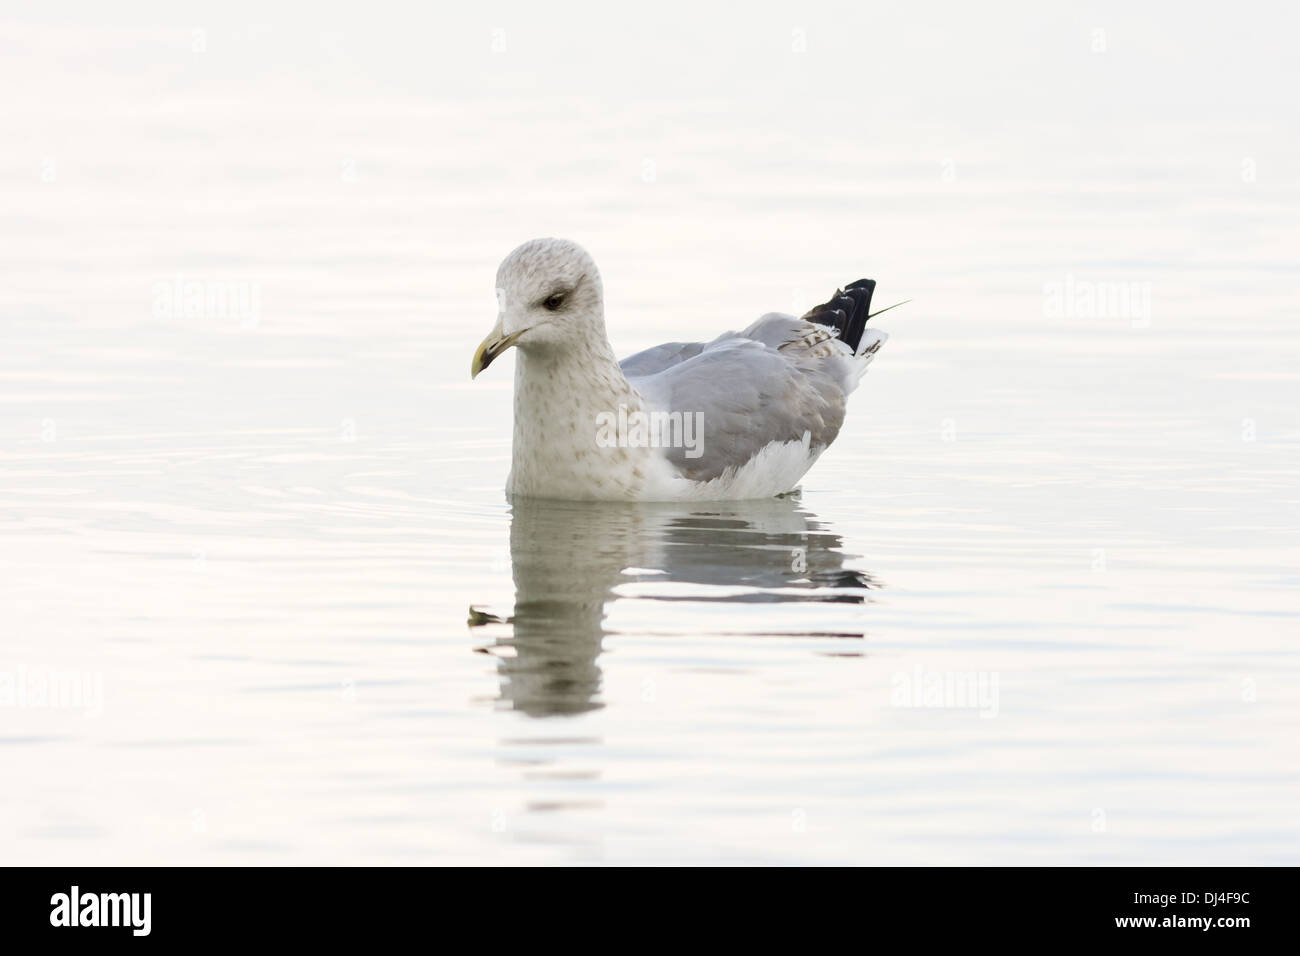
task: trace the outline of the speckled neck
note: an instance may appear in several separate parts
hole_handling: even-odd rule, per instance
[[[642,399],[623,374],[603,333],[575,342],[568,347],[531,352],[520,349],[515,370],[513,457],[509,492],[544,497],[586,497],[584,490],[599,491],[599,480],[621,482],[619,475],[611,475],[611,466],[630,458],[624,449],[599,448],[597,415],[602,412],[618,413],[621,404],[630,412],[643,409]],[[629,476],[636,469],[627,461]]]

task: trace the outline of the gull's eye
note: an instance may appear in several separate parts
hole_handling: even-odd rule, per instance
[[[543,305],[548,311],[557,311],[563,303],[565,294],[557,293],[544,300]]]

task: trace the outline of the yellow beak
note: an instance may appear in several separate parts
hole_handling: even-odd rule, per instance
[[[478,347],[473,357],[471,368],[471,378],[475,379],[481,371],[489,366],[496,357],[515,344],[517,340],[526,330],[521,330],[507,336],[503,335],[499,324],[483,341]]]

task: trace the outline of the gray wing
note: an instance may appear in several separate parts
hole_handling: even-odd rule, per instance
[[[814,455],[835,439],[844,419],[846,400],[864,365],[843,342],[836,339],[834,330],[775,312],[765,316],[741,333],[729,333],[707,344],[672,343],[639,353],[622,363],[625,373],[653,410],[701,414],[702,455],[688,459],[683,448],[664,449],[682,475],[696,481],[708,481],[741,466],[772,442],[802,441],[807,433]]]
[[[674,342],[652,347],[625,358],[620,364],[625,376],[629,378],[652,375],[697,355],[706,347],[704,343],[690,343]]]
[[[778,313],[770,313],[765,315],[743,332],[727,332],[710,343],[692,342],[670,342],[646,349],[621,360],[620,365],[627,378],[651,376],[698,355],[707,348],[712,348],[726,341],[741,338],[756,340],[777,348],[798,334],[798,330],[811,324],[795,317]]]

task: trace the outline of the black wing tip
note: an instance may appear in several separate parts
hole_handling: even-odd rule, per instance
[[[827,302],[815,307],[803,316],[805,320],[824,325],[835,329],[839,337],[856,352],[870,316],[870,305],[876,284],[875,280],[863,278],[851,283],[836,292]]]

